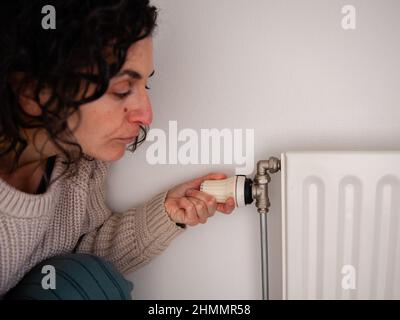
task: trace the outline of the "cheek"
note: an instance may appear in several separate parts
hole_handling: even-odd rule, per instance
[[[74,131],[74,135],[82,147],[86,146],[103,144],[111,141],[120,125],[120,121],[118,118],[118,113],[114,111],[111,107],[107,108],[102,104],[93,103],[87,105],[81,106],[79,127]],[[71,129],[72,129],[78,125],[78,116],[74,115],[68,122]]]
[[[120,133],[123,120],[123,114],[117,110],[121,110],[121,106],[111,99],[106,96],[92,103],[81,106],[80,112],[81,118],[79,126],[74,133],[75,138],[82,148],[84,153],[97,159],[105,161],[115,161],[121,158],[124,154],[127,146],[119,141],[114,139]],[[69,121],[69,127],[74,128],[78,123],[78,119],[77,115],[73,115]]]

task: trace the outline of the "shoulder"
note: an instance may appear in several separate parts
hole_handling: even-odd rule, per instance
[[[88,164],[87,168],[90,170],[86,173],[88,174],[88,179],[95,183],[103,183],[105,179],[107,176],[109,170],[110,162],[108,162],[96,159],[90,160],[86,160],[85,158],[85,160]]]
[[[85,190],[89,184],[89,186],[98,185],[103,185],[107,176],[109,169],[111,163],[104,161],[92,158],[85,156],[80,159],[76,164],[76,170],[75,174],[68,178],[73,185],[82,186]]]

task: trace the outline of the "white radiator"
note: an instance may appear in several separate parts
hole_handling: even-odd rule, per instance
[[[282,232],[283,254],[283,299],[400,299],[400,152],[289,152],[281,155],[282,181]]]

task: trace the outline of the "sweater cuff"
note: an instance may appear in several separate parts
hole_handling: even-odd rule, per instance
[[[152,239],[157,238],[161,246],[167,246],[171,241],[175,237],[182,232],[187,229],[185,224],[177,224],[171,219],[166,211],[165,206],[165,199],[168,192],[162,192],[151,199],[151,200],[145,204],[146,228],[147,233]]]

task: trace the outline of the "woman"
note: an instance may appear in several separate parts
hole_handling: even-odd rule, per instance
[[[156,24],[157,10],[146,0],[102,0],[18,1],[1,1],[0,60],[0,93],[1,97],[0,130],[0,297],[23,299],[129,299],[132,285],[121,276],[142,266],[166,248],[173,238],[189,227],[204,222],[217,211],[230,214],[235,207],[232,197],[223,204],[217,203],[215,198],[199,191],[200,183],[206,179],[224,179],[226,175],[214,173],[179,185],[154,197],[144,205],[120,214],[111,212],[105,204],[104,184],[109,164],[121,158],[126,150],[134,151],[145,138],[148,127],[152,121],[152,111],[146,84],[154,72],[152,53],[152,35]],[[49,4],[55,8],[56,29],[44,29],[42,7]],[[51,267],[55,269],[56,281],[51,280]]]

